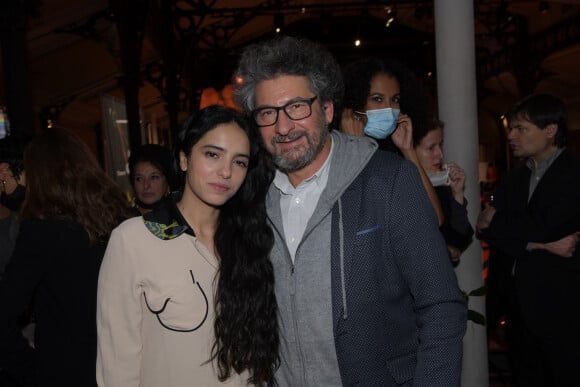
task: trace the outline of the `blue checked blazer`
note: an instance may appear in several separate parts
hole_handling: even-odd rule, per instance
[[[387,387],[404,386],[425,387],[440,386],[451,387],[460,385],[462,340],[466,327],[466,305],[448,256],[444,241],[439,231],[434,211],[421,184],[419,175],[414,165],[390,153],[377,151],[363,171],[347,189],[333,208],[331,247],[331,266],[333,310],[335,343],[343,386]]]

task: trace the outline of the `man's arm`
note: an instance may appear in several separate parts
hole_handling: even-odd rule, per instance
[[[551,242],[545,243],[532,242],[528,244],[528,248],[531,250],[543,249],[553,254],[568,258],[573,256],[576,250],[576,248],[580,240],[580,232],[576,232],[559,240]]]
[[[446,246],[438,227],[436,216],[423,188],[417,170],[408,162],[404,162],[396,175],[393,190],[389,223],[391,244],[394,256],[414,301],[413,308],[419,336],[419,345],[413,386],[418,387],[439,385],[452,387],[460,385],[462,354],[462,342],[466,327],[466,304],[449,259]]]
[[[524,219],[523,213],[527,199],[525,195],[526,190],[518,194],[513,192],[517,188],[519,188],[517,183],[514,188],[513,180],[516,179],[513,172],[501,181],[494,195],[493,205],[487,205],[479,214],[476,224],[477,237],[489,243],[506,255],[514,257],[522,255],[525,251],[528,240],[524,230],[520,229],[516,231],[525,235],[516,236],[509,233],[508,229],[517,226],[509,221],[515,218]],[[508,205],[509,200],[513,201],[514,196],[521,196],[519,200],[524,201],[519,208],[514,208],[514,204]],[[490,227],[492,220],[495,220],[494,228]],[[518,184],[528,184],[525,180]],[[498,210],[501,216],[496,217]],[[508,193],[512,195],[508,200]],[[520,222],[516,219],[516,223]]]
[[[525,245],[525,249],[529,251],[536,250],[545,250],[553,254],[563,257],[571,257],[574,253],[579,240],[580,232],[575,232],[560,239],[549,242],[537,242],[525,241],[522,236],[520,245]],[[507,252],[505,247],[509,245],[507,238],[500,238],[493,235],[499,233],[489,229],[496,213],[496,208],[487,204],[485,209],[481,211],[477,219],[476,229],[479,237],[488,241],[500,249]],[[495,226],[502,227],[501,221],[494,221]],[[498,190],[498,195],[503,199],[501,190]]]
[[[494,209],[486,209],[480,215],[477,226],[479,237],[488,242],[504,253],[514,257],[521,257],[530,249],[529,242],[543,243],[554,242],[579,230],[580,208],[580,175],[578,171],[578,163],[562,154],[548,170],[540,182],[528,204],[529,171],[524,167],[517,168],[502,180],[494,197]]]

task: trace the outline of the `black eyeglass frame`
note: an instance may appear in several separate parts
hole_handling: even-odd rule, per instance
[[[271,126],[276,124],[278,120],[280,110],[283,110],[287,117],[291,120],[296,121],[304,119],[310,117],[312,114],[312,105],[316,100],[319,96],[315,96],[311,98],[301,98],[290,101],[284,105],[278,107],[270,106],[266,106],[262,107],[252,110],[250,114],[252,118],[258,127],[264,127]],[[297,118],[292,118],[286,110],[286,108],[298,102],[304,102],[308,105],[309,109],[309,113],[303,117]],[[262,111],[270,109],[276,111],[276,116],[274,122],[270,124],[264,125],[259,125],[256,119],[256,115]]]

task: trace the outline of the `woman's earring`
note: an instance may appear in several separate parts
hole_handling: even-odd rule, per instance
[[[2,179],[1,181],[0,179],[0,183],[2,184],[2,191],[5,192],[6,190],[6,180]]]

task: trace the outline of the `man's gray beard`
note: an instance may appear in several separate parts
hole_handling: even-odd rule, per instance
[[[309,146],[306,152],[303,156],[296,159],[289,159],[277,154],[272,155],[274,163],[280,171],[287,173],[297,171],[309,165],[321,152],[324,147],[328,134],[329,136],[328,126],[324,123],[320,132],[319,142],[315,148],[311,136],[306,135],[307,142]]]

